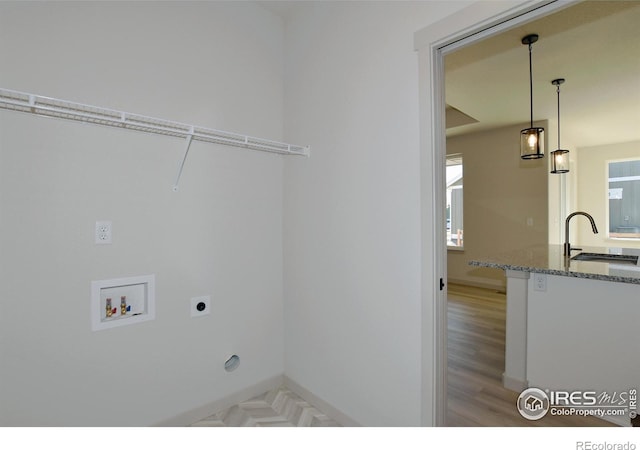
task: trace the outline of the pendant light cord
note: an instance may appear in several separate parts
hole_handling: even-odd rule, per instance
[[[533,128],[533,94],[532,71],[532,43],[529,43],[528,48],[529,46],[529,67],[530,89],[530,127]]]
[[[560,149],[560,84],[558,84],[557,87],[557,105],[558,121],[557,125],[558,129],[558,149]]]

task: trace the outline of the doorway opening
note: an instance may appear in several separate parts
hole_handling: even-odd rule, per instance
[[[450,231],[450,226],[446,219],[451,220],[451,212],[446,207],[446,191],[449,185],[445,175],[448,145],[444,119],[450,102],[444,95],[445,85],[445,57],[472,46],[490,41],[499,35],[510,35],[511,41],[518,42],[524,31],[538,31],[544,17],[544,23],[560,17],[563,9],[568,9],[563,13],[569,13],[569,8],[575,6],[580,8],[591,2],[556,2],[529,2],[509,10],[502,6],[476,6],[476,14],[471,14],[472,7],[423,33],[416,33],[416,43],[421,55],[421,70],[427,67],[426,75],[421,78],[421,93],[423,120],[423,136],[429,137],[422,142],[423,172],[423,194],[427,194],[422,204],[425,221],[423,232],[423,260],[425,271],[431,269],[433,273],[423,278],[424,286],[433,286],[433,290],[423,293],[423,305],[427,313],[431,312],[432,316],[425,315],[424,325],[427,338],[424,343],[433,345],[432,349],[436,364],[432,375],[426,374],[425,387],[433,389],[429,393],[436,401],[433,424],[446,424],[442,405],[446,405],[446,389],[447,325],[446,318],[448,289],[442,287],[443,283],[431,282],[443,278],[451,283],[452,274],[447,268],[450,257],[459,255],[446,246]],[[537,228],[543,229],[547,235],[544,239],[551,243],[561,243],[560,225],[567,212],[567,207],[574,208],[581,203],[574,203],[572,189],[579,190],[572,184],[567,184],[564,176],[550,175],[548,186],[548,218],[522,215],[522,225],[533,228],[520,235],[529,234]],[[473,174],[465,171],[465,251],[471,250],[473,239],[473,216],[466,207],[472,200],[466,194],[475,192]],[[553,141],[554,132],[553,114],[541,111],[538,117],[549,117],[551,125],[547,139]],[[620,203],[620,192],[612,187],[609,202]],[[572,85],[578,87],[579,76],[574,73],[569,78]],[[549,82],[549,106],[554,107],[553,97],[554,91]],[[547,28],[544,35],[553,47],[553,33]],[[475,117],[477,112],[461,107],[461,111]],[[621,45],[608,45],[607,56],[612,53],[611,48],[618,50]],[[553,65],[561,70],[570,63],[562,56],[563,66]],[[625,222],[616,226],[624,231],[630,231]],[[553,74],[549,79],[559,76],[566,76],[565,72]],[[508,70],[503,65],[494,64],[502,71]],[[602,201],[603,214],[606,213],[606,201]],[[464,162],[474,166],[473,162],[465,157]],[[480,23],[471,23],[479,18],[485,20]],[[464,15],[477,18],[465,20]],[[518,89],[510,89],[509,92],[518,93]],[[478,58],[487,56],[480,51]],[[572,142],[573,146],[581,147],[579,143]],[[460,30],[452,34],[446,30]],[[522,175],[525,170],[514,170]],[[428,332],[434,332],[430,341]],[[622,217],[628,216],[631,222],[632,213]],[[563,122],[563,131],[568,122]],[[510,248],[523,248],[515,245]],[[587,208],[596,210],[595,206]],[[620,9],[626,6],[615,6]],[[458,104],[452,102],[457,109]],[[601,196],[593,196],[601,200]],[[620,112],[614,109],[612,113]]]
[[[447,54],[486,38],[569,6],[568,2],[546,2],[532,6],[531,2],[514,9],[496,3],[471,5],[468,9],[416,34],[416,46],[419,50],[421,111],[422,118],[421,169],[423,181],[422,190],[423,241],[422,248],[423,272],[422,285],[432,289],[423,289],[422,299],[423,307],[423,343],[424,347],[423,382],[423,424],[442,426],[447,425],[447,288],[443,280],[447,280],[446,209],[446,159],[444,58]],[[477,17],[484,18],[483,22],[477,22]],[[457,30],[452,35],[448,30],[453,30]]]

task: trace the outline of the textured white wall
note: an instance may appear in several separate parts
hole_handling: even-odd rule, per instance
[[[279,156],[194,142],[177,193],[170,190],[184,146],[182,140],[0,111],[0,425],[150,425],[210,402],[283,372],[282,255],[282,160]],[[2,87],[269,138],[283,139],[283,26],[281,20],[253,3],[2,2],[0,6],[0,83]],[[156,273],[156,321],[98,332],[90,330],[90,284],[92,280],[149,274]],[[97,219],[113,220],[113,245],[95,246],[92,229]],[[189,298],[211,294],[213,314],[202,318],[190,319]],[[241,367],[230,375],[223,370],[224,359],[233,352],[241,356]]]
[[[310,160],[286,160],[284,181],[285,335],[285,365],[286,375],[357,421],[367,426],[420,425],[421,408],[420,172],[418,102],[418,58],[413,49],[413,32],[465,6],[464,2],[329,2],[300,10],[286,25],[285,130],[288,139],[312,144]]]

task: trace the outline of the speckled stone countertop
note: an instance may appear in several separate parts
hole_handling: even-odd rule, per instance
[[[480,260],[470,260],[468,265],[526,272],[543,273],[547,274],[634,284],[640,284],[640,266],[623,263],[591,261],[567,260],[563,254],[563,245],[550,245],[545,247],[537,247],[527,248],[493,256],[489,256]],[[572,251],[572,258],[580,253],[598,253],[632,255],[640,255],[640,249],[592,247],[579,246],[582,250]]]

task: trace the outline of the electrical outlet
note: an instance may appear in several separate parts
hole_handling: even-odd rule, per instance
[[[95,228],[95,244],[112,244],[112,221],[96,221]]]
[[[534,284],[534,291],[546,292],[547,288],[547,279],[545,274],[535,273],[534,274],[533,278]]]
[[[210,296],[203,296],[191,298],[191,317],[198,317],[210,314]]]

